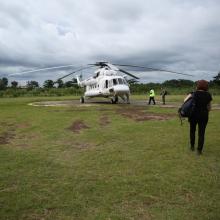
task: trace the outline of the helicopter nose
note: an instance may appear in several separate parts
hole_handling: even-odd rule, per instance
[[[114,88],[114,93],[118,95],[126,93],[130,92],[129,91],[129,87],[126,85],[116,85],[118,86],[114,86],[113,90]]]

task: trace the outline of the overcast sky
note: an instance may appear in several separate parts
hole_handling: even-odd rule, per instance
[[[10,76],[9,74],[39,68],[71,64],[76,67],[98,61],[108,61],[114,63],[141,65],[157,68],[162,68],[196,75],[187,79],[195,80],[203,78],[209,80],[220,71],[220,0],[108,0],[9,0],[5,1],[0,0],[0,78],[5,76],[12,80],[16,80],[23,83],[29,80],[37,80],[41,82],[47,79],[56,79],[74,68],[55,70]],[[159,82],[174,78],[185,78],[175,74],[155,73],[137,73],[145,82]],[[89,74],[88,70],[83,74]]]

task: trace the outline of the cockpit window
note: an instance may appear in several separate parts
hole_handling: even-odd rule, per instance
[[[117,85],[118,84],[117,79],[113,79],[113,85]]]

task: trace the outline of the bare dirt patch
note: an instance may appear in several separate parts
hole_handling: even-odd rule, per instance
[[[45,106],[43,107],[67,107],[67,106],[71,107],[75,106],[73,107],[87,107],[96,106],[96,104],[92,103],[86,103],[82,104],[77,100],[67,100],[65,101],[45,101],[30,103],[28,105],[37,107],[37,106],[41,107]]]
[[[28,146],[29,141],[34,139],[33,138],[33,137],[26,138],[26,136],[22,136],[20,133],[16,133],[17,129],[26,129],[30,128],[31,125],[27,122],[16,123],[6,122],[2,121],[0,127],[2,127],[4,131],[0,134],[0,145],[11,144],[14,139],[16,138],[16,142],[14,142],[13,141],[13,146],[21,146],[22,148]],[[20,141],[18,140],[23,140],[23,142],[22,144],[18,144],[17,141]]]
[[[17,142],[13,143],[14,148],[15,147],[24,149],[22,148],[30,148],[32,147],[32,143],[37,140],[40,140],[41,138],[41,134],[39,133],[33,132],[35,133],[31,132],[33,133],[27,132],[21,132],[23,133],[18,133],[16,136],[16,141]]]
[[[89,127],[81,120],[77,120],[73,122],[73,123],[68,129],[75,133],[81,133],[79,132],[83,129],[88,129]]]
[[[99,125],[102,127],[104,127],[108,125],[109,123],[110,125],[110,118],[109,120],[108,116],[104,115],[102,115],[99,120]]]
[[[0,127],[4,129],[1,130],[3,130],[1,134],[0,135],[0,145],[10,144],[13,139],[15,138],[16,134],[16,125],[11,122],[4,122],[4,121],[0,123]]]
[[[140,121],[157,120],[161,120],[159,121],[167,120],[176,116],[177,115],[169,114],[158,114],[156,113],[146,112],[146,109],[140,108],[121,108],[123,109],[118,109],[117,112],[118,113],[124,117],[132,119],[135,121]]]
[[[0,135],[0,145],[8,144],[12,141],[10,140],[13,140],[15,136],[15,134],[9,131],[5,132]]]

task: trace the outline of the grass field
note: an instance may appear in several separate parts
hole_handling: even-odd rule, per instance
[[[0,219],[4,220],[9,219],[75,219],[79,220],[84,219],[111,219],[182,220],[216,220],[220,219],[220,110],[211,111],[205,139],[204,155],[199,156],[189,150],[188,129],[187,120],[181,127],[176,108],[164,108],[157,106],[143,106],[99,104],[91,106],[36,107],[27,104],[31,102],[50,100],[67,100],[77,97],[55,97],[37,98],[22,98],[0,99]],[[183,101],[183,96],[167,96],[168,103]],[[220,96],[215,96],[213,104],[220,104]],[[136,96],[132,99],[144,99],[144,96]]]

